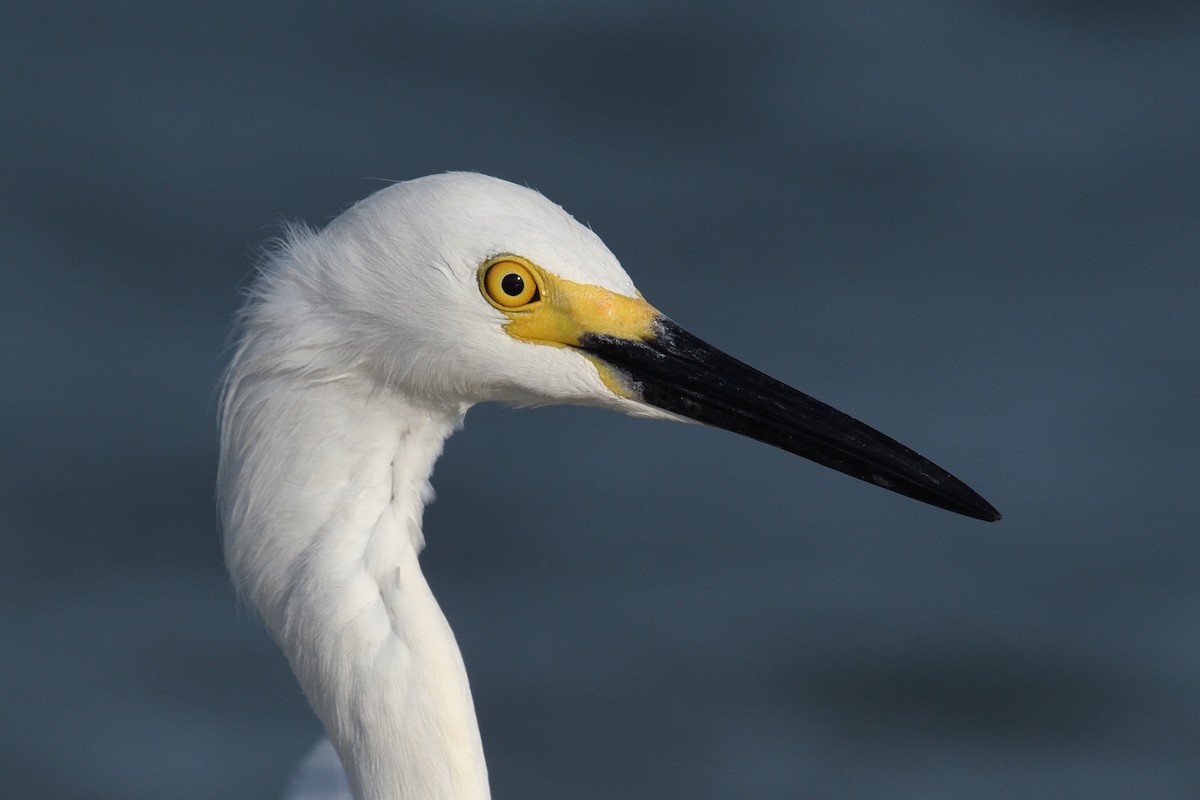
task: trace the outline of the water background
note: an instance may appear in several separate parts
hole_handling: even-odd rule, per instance
[[[283,660],[225,579],[212,507],[215,395],[232,316],[258,247],[284,219],[322,223],[385,181],[452,169],[478,170],[537,187],[603,236],[653,303],[709,341],[896,436],[961,475],[1006,514],[989,526],[920,505],[727,433],[578,409],[474,409],[437,468],[424,565],[465,651],[496,797],[1194,798],[1200,794],[1200,539],[1195,510],[1200,463],[1200,11],[1194,3],[838,2],[813,3],[442,3],[419,10],[329,3],[24,3],[5,6],[0,35],[0,796],[30,800],[273,798],[319,731]]]

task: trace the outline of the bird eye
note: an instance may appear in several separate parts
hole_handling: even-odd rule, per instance
[[[540,299],[538,284],[531,270],[523,264],[513,260],[502,260],[487,268],[482,280],[484,292],[493,303],[505,309],[516,309],[530,304]]]

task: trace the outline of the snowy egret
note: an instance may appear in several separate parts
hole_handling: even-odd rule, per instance
[[[241,316],[238,344],[227,375],[222,404],[219,494],[226,560],[234,583],[252,604],[283,651],[338,755],[358,800],[475,800],[489,796],[486,768],[466,673],[453,635],[428,587],[416,558],[424,544],[421,522],[434,462],[471,405],[492,399],[520,405],[567,403],[605,406],[638,416],[697,421],[752,437],[917,500],[985,521],[1000,518],[994,507],[949,473],[894,440],[724,354],[683,330],[644,301],[619,263],[593,232],[533,190],[476,174],[450,173],[392,185],[357,203],[320,232],[293,228],[262,267]]]

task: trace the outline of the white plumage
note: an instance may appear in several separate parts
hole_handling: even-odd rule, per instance
[[[472,404],[491,399],[517,404],[570,403],[600,405],[642,416],[698,420],[752,436],[910,496],[980,518],[997,518],[993,508],[943,470],[876,432],[702,344],[646,304],[614,256],[592,232],[534,191],[475,174],[445,174],[389,186],[354,206],[319,233],[293,229],[262,268],[241,318],[239,343],[229,369],[222,404],[219,494],[226,557],[231,576],[279,644],[341,759],[350,787],[359,800],[475,800],[489,797],[486,767],[465,671],[452,633],[427,586],[417,559],[423,544],[421,521],[434,462]],[[329,751],[316,750],[301,773],[334,778]]]

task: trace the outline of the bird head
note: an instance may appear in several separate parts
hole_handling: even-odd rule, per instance
[[[319,233],[292,232],[258,281],[246,337],[271,326],[281,367],[328,380],[353,373],[383,391],[394,391],[418,402],[464,407],[491,399],[521,405],[568,403],[606,406],[636,415],[696,421],[746,435],[901,494],[979,519],[999,519],[994,508],[950,473],[876,430],[738,361],[687,332],[644,300],[614,255],[593,232],[534,190],[477,174],[446,173],[392,185],[356,204]]]

